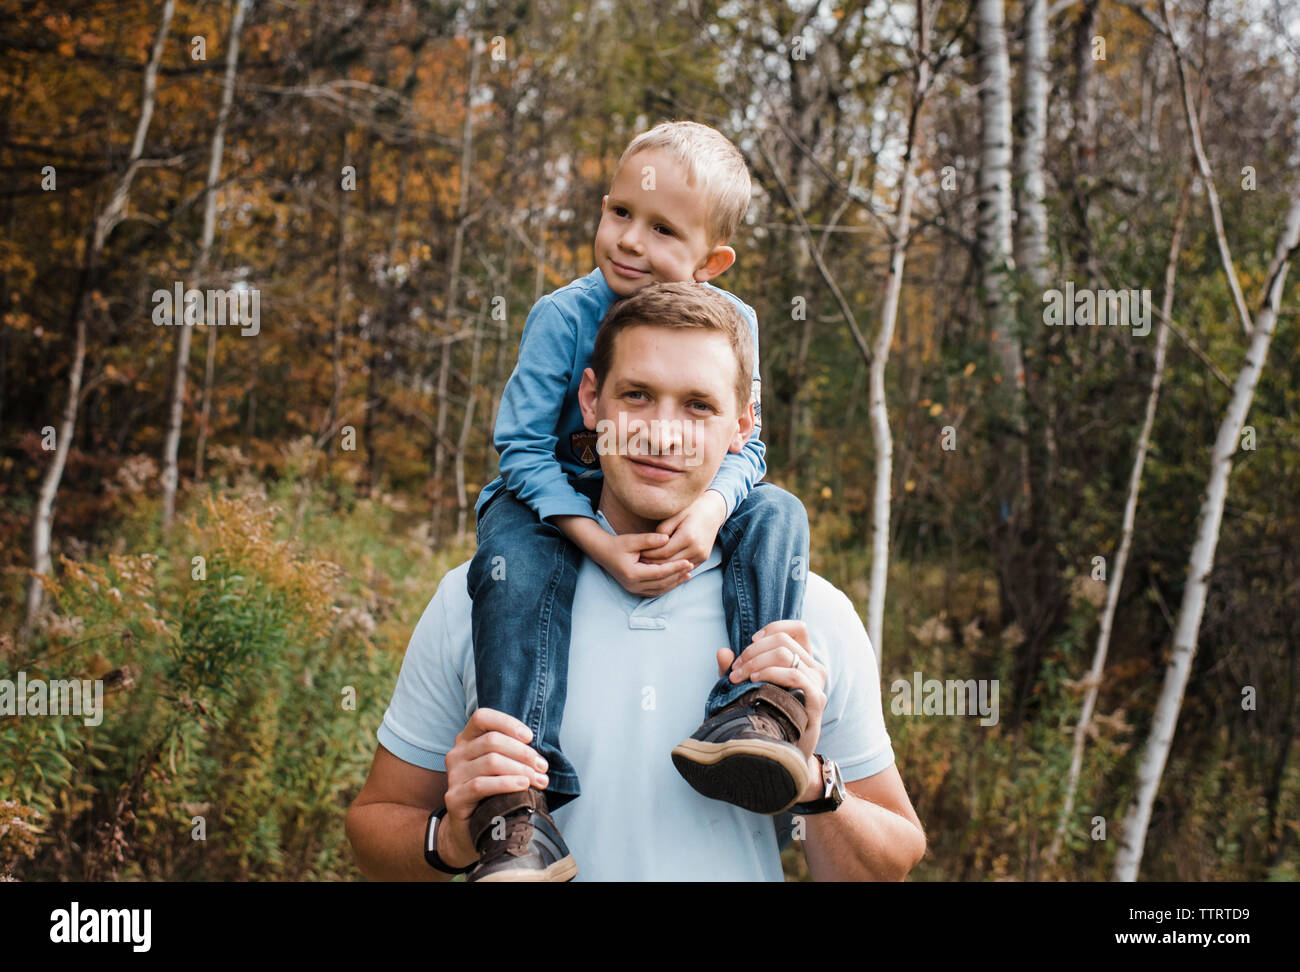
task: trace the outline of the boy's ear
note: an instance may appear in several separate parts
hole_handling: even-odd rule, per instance
[[[696,282],[706,282],[720,275],[732,266],[736,259],[736,254],[733,248],[725,245],[720,245],[713,248],[700,267],[695,270],[693,277]]]
[[[585,428],[594,431],[597,425],[596,414],[596,402],[598,395],[594,370],[589,367],[584,370],[578,393],[578,399]]]
[[[603,215],[607,204],[608,197],[608,193],[602,197],[601,204],[601,211]]]

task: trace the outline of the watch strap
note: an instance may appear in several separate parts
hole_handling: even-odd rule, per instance
[[[814,754],[818,760],[821,767],[825,795],[821,798],[803,803],[797,803],[790,807],[788,812],[794,815],[806,816],[835,811],[843,801],[842,782],[836,787],[836,778],[838,774],[838,766],[832,761],[827,759],[820,754]]]
[[[446,808],[442,807],[431,813],[426,824],[424,847],[424,856],[427,863],[434,869],[447,874],[456,875],[469,873],[477,865],[477,861],[463,868],[456,868],[449,865],[441,859],[437,852],[437,823],[446,815]]]

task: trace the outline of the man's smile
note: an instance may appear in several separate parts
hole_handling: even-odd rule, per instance
[[[628,461],[635,467],[637,472],[645,478],[663,481],[682,474],[683,470],[663,461],[658,461],[643,457],[639,458],[628,456]]]

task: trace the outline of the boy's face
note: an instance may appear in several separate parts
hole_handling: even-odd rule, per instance
[[[645,150],[629,158],[616,174],[609,193],[602,199],[602,214],[594,244],[595,261],[612,290],[623,298],[654,282],[705,282],[724,272],[735,261],[735,250],[725,245],[712,245],[705,228],[705,203],[699,187],[688,186],[685,169],[662,151]]]

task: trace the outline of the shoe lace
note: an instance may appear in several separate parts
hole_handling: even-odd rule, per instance
[[[505,820],[506,833],[503,839],[488,839],[488,847],[481,858],[484,863],[497,859],[505,855],[520,856],[526,853],[533,834],[532,811],[527,809],[506,815]]]

